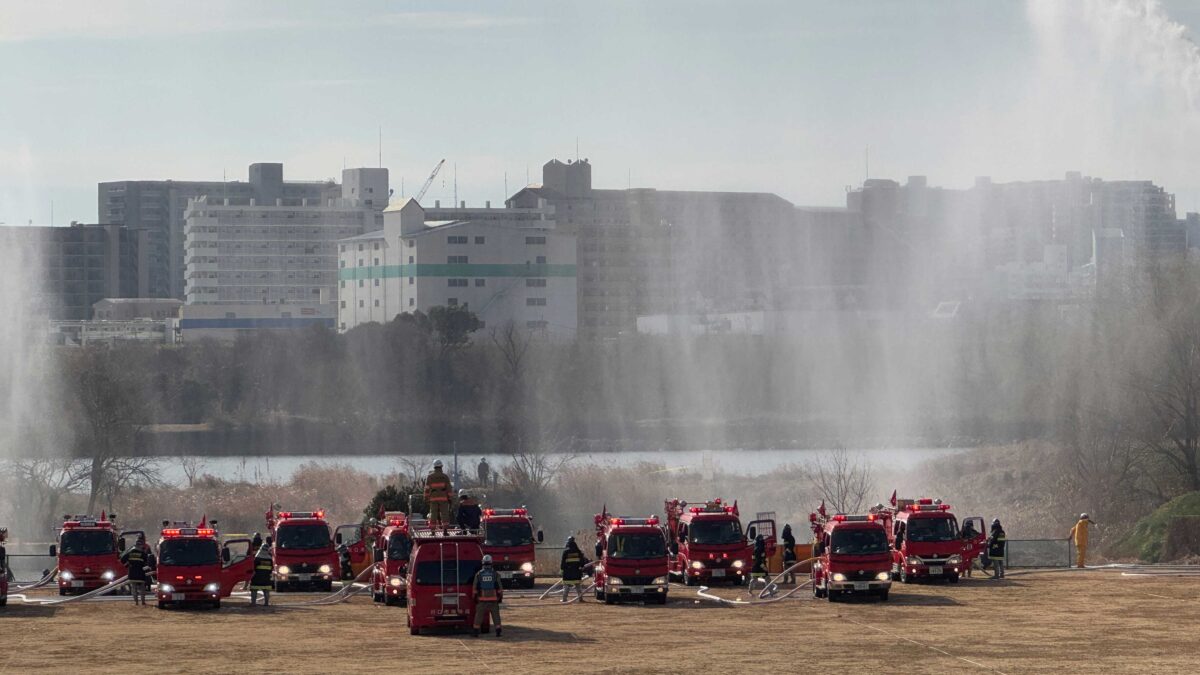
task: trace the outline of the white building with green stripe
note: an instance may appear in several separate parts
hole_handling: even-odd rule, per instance
[[[339,240],[338,327],[343,331],[368,322],[386,323],[403,312],[427,311],[436,306],[456,305],[468,307],[485,323],[485,329],[509,324],[554,339],[573,339],[577,324],[576,245],[574,236],[557,232],[552,208],[498,209],[434,209],[437,220],[426,220],[426,211],[412,198],[384,212],[384,230]]]

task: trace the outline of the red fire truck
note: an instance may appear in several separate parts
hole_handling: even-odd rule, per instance
[[[823,505],[819,512],[809,515],[815,539],[814,548],[815,561],[812,567],[812,585],[814,596],[818,598],[827,597],[830,602],[849,594],[875,595],[883,601],[887,601],[891,583],[891,559],[886,531],[878,514],[854,515],[837,514],[831,517],[825,516]]]
[[[84,593],[101,587],[124,575],[124,569],[120,562],[118,535],[114,521],[115,517],[102,513],[99,518],[87,515],[66,515],[58,536],[58,544],[49,546],[49,555],[57,558],[59,589],[60,595]]]
[[[307,588],[327,592],[332,591],[333,580],[340,578],[340,560],[323,510],[303,511],[275,511],[273,507],[266,513],[267,527],[273,539],[272,553],[274,566],[275,590],[280,591]]]
[[[384,512],[382,519],[376,520],[369,533],[373,540],[374,559],[375,565],[372,575],[372,596],[375,602],[382,602],[389,605],[407,606],[407,583],[406,574],[412,547],[409,517],[403,512]]]
[[[892,576],[904,583],[917,579],[941,578],[955,584],[979,550],[978,544],[983,540],[982,518],[971,518],[972,523],[968,533],[972,530],[978,534],[964,538],[949,505],[930,498],[911,500],[897,500],[893,497],[893,507],[877,506],[871,511],[878,515],[887,532],[892,556]]]
[[[408,595],[407,624],[412,635],[418,635],[423,628],[447,627],[452,628],[472,628],[476,604],[473,591],[473,581],[482,564],[482,536],[478,531],[450,530],[446,532],[430,530],[426,522],[414,522],[410,532],[413,545],[407,571],[407,591]],[[491,626],[485,622],[481,632],[488,632]]]
[[[606,508],[594,518],[597,533],[596,562],[593,571],[596,599],[609,604],[628,599],[665,604],[667,599],[669,567],[669,558],[665,539],[658,517],[637,518],[610,516]]]
[[[500,577],[504,587],[509,588],[517,587],[532,588],[535,582],[535,541],[541,543],[545,538],[540,528],[535,532],[526,507],[509,509],[487,508],[483,510],[481,523],[484,553],[493,556],[493,565]]]
[[[666,500],[667,533],[671,555],[670,570],[688,585],[705,584],[725,581],[742,585],[749,577],[753,560],[753,542],[748,535],[761,533],[767,538],[768,556],[774,553],[774,520],[753,520],[743,533],[737,502],[726,504],[718,498],[699,504],[690,504],[686,500],[674,499]]]
[[[164,609],[171,605],[206,605],[219,609],[221,598],[230,596],[236,584],[250,580],[253,573],[253,556],[242,553],[241,545],[248,554],[251,540],[242,538],[219,543],[215,520],[210,524],[203,518],[199,526],[193,526],[185,521],[164,521],[157,547],[157,580],[156,595],[158,609]],[[235,558],[230,551],[236,547],[240,554]]]

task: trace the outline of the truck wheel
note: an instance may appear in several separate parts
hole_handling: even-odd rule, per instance
[[[616,598],[610,594],[605,594],[603,599],[606,605],[610,605],[615,604]]]
[[[394,598],[391,596],[387,596],[383,601],[386,606],[395,606],[398,599]]]
[[[889,595],[889,590],[883,590],[879,591],[878,595],[881,602],[887,602]]]
[[[417,636],[421,635],[420,634],[420,630],[419,628],[414,626],[410,626],[409,631],[410,629],[410,635]]]
[[[60,586],[59,593],[60,596],[64,596],[68,595],[68,592],[66,588],[61,588]]]
[[[955,573],[947,577],[948,583],[955,584],[959,582],[959,575]]]
[[[215,610],[219,610],[221,606],[221,602],[220,599],[216,599],[211,602],[211,607]]]
[[[333,589],[333,584],[332,580],[323,582],[320,586],[321,590],[326,593],[331,593]]]
[[[405,596],[401,596],[398,601],[398,605],[401,607],[406,607],[408,606],[407,597]]]
[[[161,610],[162,610],[166,609],[167,605],[168,604],[164,601],[159,600],[157,603],[157,608]]]
[[[835,591],[830,589],[825,592],[828,601],[832,603],[838,600],[841,593],[840,591]]]
[[[661,605],[665,605],[667,602],[667,594],[663,593],[658,596],[655,601],[655,604]]]

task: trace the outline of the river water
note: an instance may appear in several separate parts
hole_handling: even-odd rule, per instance
[[[453,470],[453,455],[349,455],[343,456],[281,455],[271,456],[251,455],[246,456],[196,457],[163,457],[159,462],[163,480],[176,484],[186,483],[185,463],[195,463],[199,474],[210,474],[219,478],[259,483],[287,482],[300,466],[310,463],[326,466],[339,465],[378,475],[403,473],[409,462],[417,462],[427,470],[436,458],[442,459],[448,471]],[[827,456],[830,451],[806,449],[768,449],[762,450],[628,451],[577,454],[572,461],[575,465],[590,464],[618,467],[626,467],[645,462],[662,465],[666,470],[671,470],[761,475],[788,465],[810,465]],[[845,450],[851,458],[865,460],[878,469],[909,469],[928,459],[964,452],[964,448],[893,448],[884,449]],[[464,475],[473,476],[481,454],[459,453],[459,467]],[[492,455],[486,457],[494,470],[510,462],[507,456]]]

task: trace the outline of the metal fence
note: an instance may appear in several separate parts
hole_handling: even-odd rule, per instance
[[[1013,568],[1058,568],[1071,566],[1073,548],[1070,539],[1009,539],[1007,543],[1006,556],[1006,567]]]

